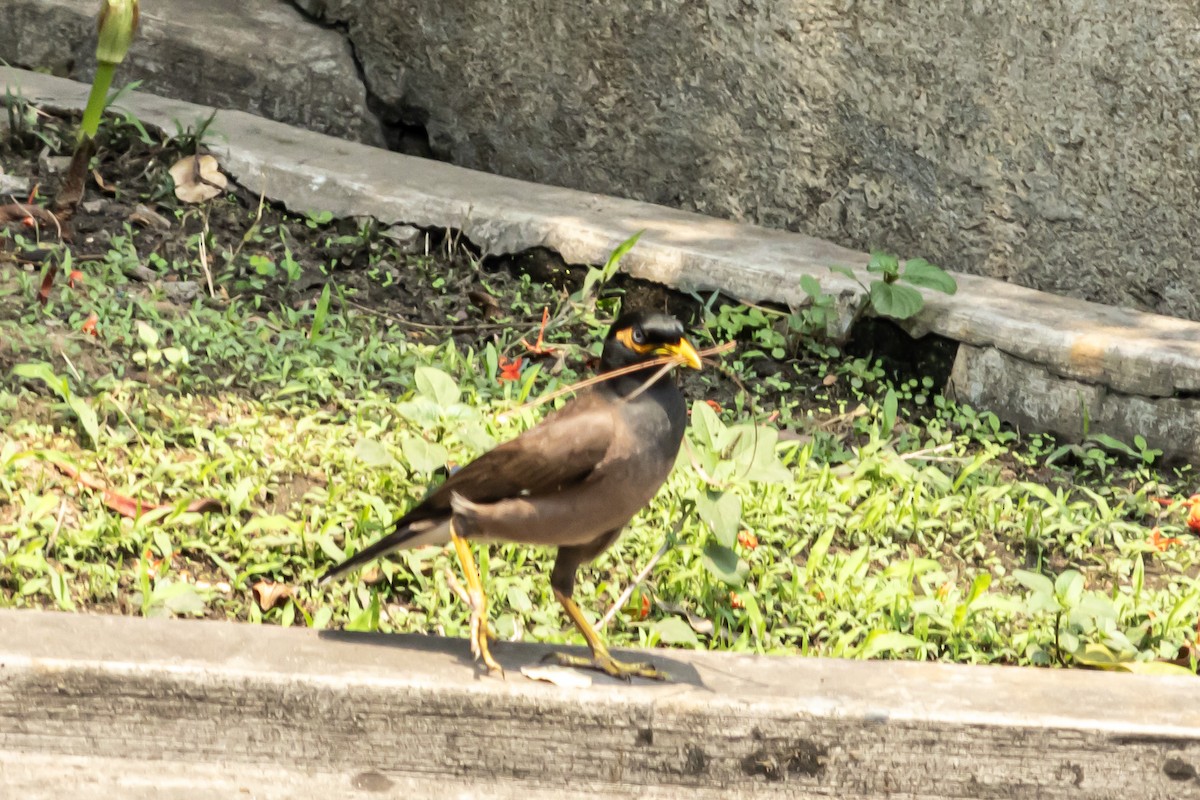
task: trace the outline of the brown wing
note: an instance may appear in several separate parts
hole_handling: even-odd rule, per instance
[[[450,499],[454,492],[475,503],[489,503],[503,499],[552,493],[584,480],[603,459],[614,436],[612,406],[603,400],[600,391],[581,396],[521,435],[498,446],[465,466],[449,478],[399,523],[436,516],[450,511]]]
[[[498,446],[458,471],[395,524],[393,532],[327,571],[319,581],[325,583],[373,559],[410,544],[450,518],[452,495],[456,494],[478,503],[488,503],[507,498],[544,495],[575,484],[588,477],[605,456],[614,434],[614,423],[611,402],[604,402],[602,391],[581,396],[521,435]]]

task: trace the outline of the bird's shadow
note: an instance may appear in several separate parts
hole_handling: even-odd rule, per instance
[[[335,630],[319,632],[320,639],[330,642],[401,649],[410,653],[422,653],[454,659],[458,664],[473,668],[477,678],[487,678],[487,670],[472,657],[468,639],[428,635],[371,633]],[[627,682],[593,670],[580,670],[581,674],[589,676],[593,685],[664,687],[684,685],[707,689],[695,666],[685,661],[664,656],[662,650],[614,650],[611,655],[623,661],[650,663],[668,676],[666,680],[635,678]],[[591,655],[585,646],[549,645],[537,643],[497,641],[491,644],[490,650],[509,678],[523,679],[521,668],[555,664],[550,658],[555,652],[584,657]]]

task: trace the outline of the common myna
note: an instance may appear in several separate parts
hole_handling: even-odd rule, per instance
[[[491,670],[501,670],[488,650],[487,601],[467,540],[500,541],[558,547],[550,582],[556,597],[585,638],[593,656],[589,659],[558,655],[559,663],[597,669],[615,677],[665,677],[650,664],[616,661],[572,598],[577,568],[600,554],[615,541],[623,527],[655,495],[673,467],[688,420],[685,399],[663,362],[701,368],[700,358],[677,319],[662,314],[637,312],[622,315],[607,333],[600,361],[601,374],[636,367],[581,392],[568,404],[516,438],[502,444],[457,471],[396,523],[396,530],[330,570],[320,579],[323,583],[395,549],[454,543],[463,571],[472,607],[471,632],[472,651]]]

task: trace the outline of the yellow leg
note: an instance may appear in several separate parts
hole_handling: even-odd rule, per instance
[[[627,680],[634,676],[660,680],[665,680],[670,676],[648,663],[631,663],[619,661],[612,657],[604,643],[573,600],[556,589],[554,594],[566,612],[583,635],[592,653],[591,659],[556,653],[552,657],[562,665],[592,669],[604,672],[609,675]]]
[[[470,632],[471,649],[474,656],[482,661],[490,672],[499,672],[503,677],[503,670],[491,654],[488,643],[489,635],[487,620],[487,600],[474,559],[467,540],[457,535],[451,522],[451,540],[456,550],[467,586],[467,590],[471,605]]]

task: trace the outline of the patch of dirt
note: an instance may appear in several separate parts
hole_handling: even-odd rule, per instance
[[[327,482],[325,475],[315,474],[289,474],[280,478],[278,485],[270,489],[270,499],[265,506],[268,513],[273,515],[286,513],[295,504],[300,503],[308,492],[316,488],[325,486]]]

